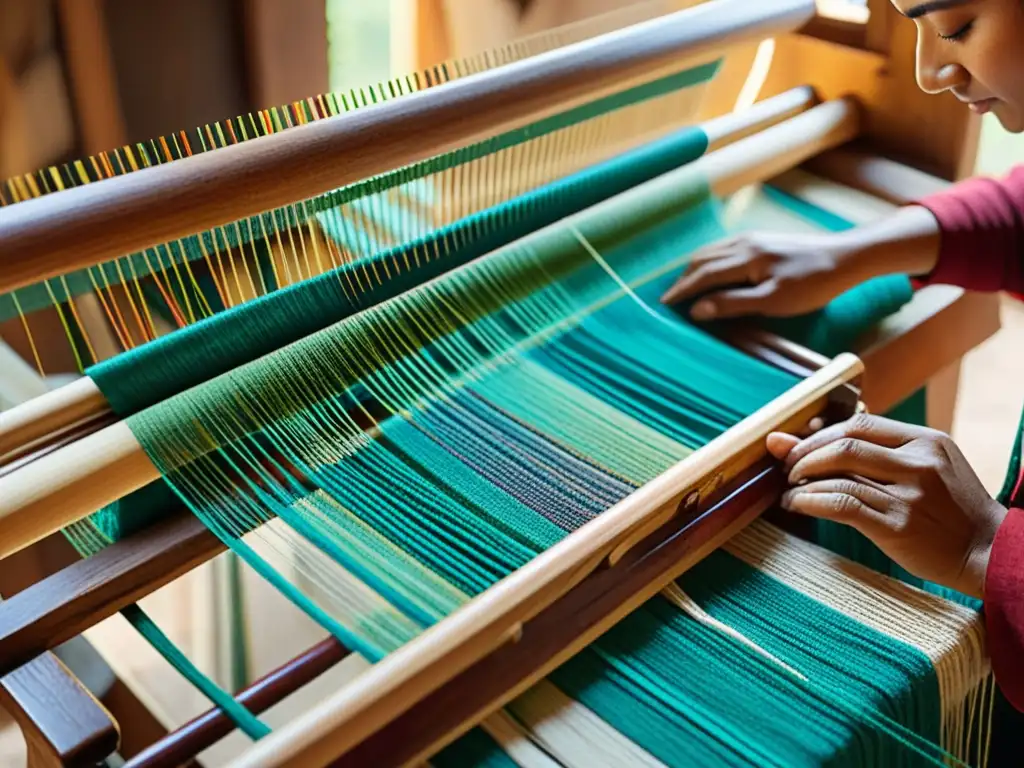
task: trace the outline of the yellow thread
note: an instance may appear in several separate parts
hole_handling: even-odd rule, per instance
[[[93,273],[92,268],[86,270],[93,288],[93,290],[104,311],[110,324],[114,331],[123,350],[130,349],[130,345],[120,325],[116,320],[102,289],[98,284]],[[114,299],[111,291],[109,299],[112,303]]]
[[[60,277],[63,288],[67,297],[67,303],[73,318],[77,324],[80,332],[93,363],[98,363],[99,359],[93,347],[87,330],[79,315],[71,292],[64,275]]]
[[[76,363],[79,373],[84,373],[84,368],[76,344],[74,344],[72,332],[62,309],[53,291],[49,279],[44,284],[53,304],[59,319],[63,327]]]
[[[18,299],[16,290],[10,294],[20,319],[36,365],[37,371],[41,377],[45,377],[45,373],[43,369],[42,363],[26,318],[23,312]]]

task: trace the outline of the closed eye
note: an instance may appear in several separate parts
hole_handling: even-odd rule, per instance
[[[963,40],[973,27],[973,20],[964,25],[953,33],[947,35],[939,34],[939,37],[944,40],[954,42],[958,42]]]

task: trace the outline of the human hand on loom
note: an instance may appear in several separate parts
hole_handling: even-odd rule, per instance
[[[806,234],[765,232],[743,234],[714,243],[695,252],[680,278],[660,299],[665,305],[695,300],[689,314],[697,321],[731,318],[747,315],[794,316],[820,309],[842,293],[869,279],[886,274],[901,273],[918,276],[926,274],[934,268],[939,252],[939,231],[937,222],[930,212],[920,206],[908,206],[877,222],[842,232]]]
[[[837,296],[857,284],[859,278],[850,267],[850,253],[841,241],[826,234],[803,235],[771,233],[750,233],[727,239],[698,250],[677,282],[662,297],[662,303],[672,304],[700,297],[689,310],[695,320],[721,319],[753,314],[768,316],[793,316],[820,309]]]
[[[1007,512],[986,490],[952,439],[938,431],[863,414],[802,438],[777,432],[768,436],[767,449],[782,462],[792,487],[781,497],[784,510],[847,524],[861,532],[897,563],[914,575],[981,599],[993,539]]]

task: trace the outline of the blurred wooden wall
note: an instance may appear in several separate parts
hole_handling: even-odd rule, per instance
[[[0,176],[4,178],[135,142],[322,93],[328,89],[327,30],[324,0],[19,0],[0,0]]]

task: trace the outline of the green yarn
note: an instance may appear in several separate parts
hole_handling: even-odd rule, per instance
[[[830,357],[855,348],[856,342],[882,319],[896,312],[913,298],[913,290],[909,278],[904,275],[890,275],[872,279],[840,295],[821,310],[796,318],[770,318],[763,321],[762,326],[823,355]],[[763,190],[767,199],[825,231],[836,232],[848,229],[853,225],[838,215],[815,206],[768,184]]]
[[[850,766],[939,764],[941,753],[929,745],[939,739],[938,688],[928,659],[922,653],[867,628],[719,551],[687,572],[678,584],[705,610],[805,676],[805,682],[785,672],[769,660],[688,616],[661,597],[654,598],[549,676],[552,682],[669,766],[702,765]],[[728,700],[728,717],[723,717],[723,698]]]
[[[121,613],[148,642],[194,686],[230,717],[235,724],[248,736],[253,739],[258,739],[270,733],[270,729],[233,698],[202,673],[158,627],[144,611],[135,604],[122,609]]]
[[[190,509],[244,561],[347,646],[374,661],[384,656],[699,446],[795,383],[793,378],[727,347],[656,301],[694,248],[725,235],[715,202],[697,175],[678,172],[570,219],[616,273],[632,286],[645,310],[621,290],[563,225],[535,232],[451,271],[429,286],[413,284],[332,323],[314,318],[320,329],[224,372],[201,371],[196,386],[129,417],[128,422],[183,505]],[[684,581],[684,587],[710,612],[809,675],[806,685],[662,602],[649,604],[551,677],[565,690],[668,765],[714,764],[913,764],[934,759],[939,722],[935,676],[924,656],[722,555]],[[832,311],[801,319],[809,337],[824,345],[854,337],[893,310],[899,293],[861,286]],[[478,728],[444,752],[438,764],[503,765],[508,757]],[[300,574],[323,588],[314,594],[276,565],[274,547],[318,554],[322,565]],[[370,443],[346,414],[358,405],[390,414]],[[693,668],[721,670],[743,699],[723,698],[723,685],[689,673]],[[284,310],[268,323],[302,322],[302,303]],[[793,717],[808,724],[804,734],[792,732]],[[276,517],[278,533],[255,527]],[[268,463],[285,477],[277,481],[265,473]],[[263,479],[259,485],[243,479],[254,471]],[[302,296],[289,288],[273,296]],[[137,381],[125,366],[122,381]]]
[[[127,423],[183,501],[246,562],[337,637],[372,660],[379,659],[662,471],[667,463],[708,441],[794,384],[796,379],[747,357],[653,303],[681,255],[722,234],[707,187],[678,175],[655,188],[662,208],[641,207],[642,193],[571,221],[617,275],[633,286],[642,307],[602,270],[565,227],[539,232],[423,285],[130,417]],[[922,655],[728,558],[717,557],[683,583],[705,608],[809,676],[806,684],[681,614],[648,606],[578,657],[587,660],[582,683],[568,678],[573,661],[552,679],[670,766],[695,762],[856,765],[870,760],[909,764],[934,757],[938,725],[935,673]],[[301,574],[321,587],[309,593],[263,554],[283,547],[321,553],[318,568]],[[729,679],[749,702],[740,723],[721,683],[685,673],[694,666],[728,670]],[[356,405],[387,414],[371,441],[347,414]],[[468,765],[500,756],[475,733],[466,744]],[[582,403],[579,414],[559,417],[559,402]],[[617,444],[616,432],[642,434],[659,434]],[[792,731],[793,716],[809,724],[805,736]],[[266,547],[243,545],[239,538],[248,531]],[[672,718],[660,725],[650,711],[668,711]],[[269,477],[260,462],[269,462],[284,478]],[[362,589],[366,608],[350,607]],[[263,478],[259,485],[242,479],[255,471]],[[277,532],[254,526],[273,518]],[[772,715],[782,692],[785,714]]]
[[[429,763],[437,768],[465,768],[470,765],[476,768],[517,768],[518,764],[510,758],[490,736],[480,728],[474,728],[462,737],[432,757]]]

